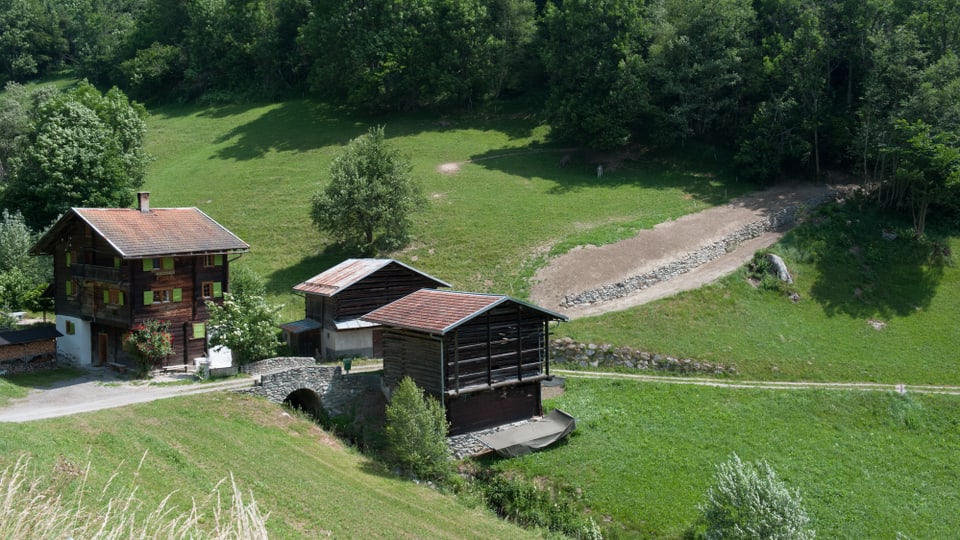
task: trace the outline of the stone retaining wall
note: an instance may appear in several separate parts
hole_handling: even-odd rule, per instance
[[[620,282],[566,296],[560,305],[567,308],[612,300],[626,296],[695,269],[732,251],[743,242],[760,236],[765,233],[782,229],[796,221],[802,211],[828,202],[835,201],[843,194],[841,190],[816,197],[795,205],[784,208],[765,218],[752,222],[711,244],[700,248],[671,263],[640,275],[630,277]]]
[[[586,368],[593,367],[620,367],[642,371],[662,371],[685,374],[737,374],[736,366],[669,356],[646,352],[623,346],[617,347],[607,344],[579,343],[568,337],[552,340],[550,348],[551,364],[556,367],[563,368],[565,364]]]

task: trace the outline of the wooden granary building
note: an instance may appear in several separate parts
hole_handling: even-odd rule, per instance
[[[121,344],[124,335],[138,324],[151,319],[167,322],[172,335],[174,353],[164,361],[166,365],[190,364],[207,352],[207,300],[219,302],[227,290],[230,258],[250,250],[248,245],[197,208],[150,208],[148,192],[140,192],[137,208],[73,208],[63,215],[30,251],[34,255],[47,254],[53,257],[56,325],[62,336],[57,341],[58,356],[81,365],[101,365],[109,363],[129,363]]]
[[[295,286],[292,290],[305,296],[305,316],[303,320],[281,325],[288,345],[299,355],[334,360],[345,357],[381,357],[381,328],[375,323],[363,320],[362,316],[422,288],[450,287],[447,283],[393,259],[371,258],[347,259],[347,260]]]
[[[442,400],[450,425],[450,434],[454,435],[542,415],[540,382],[549,376],[549,331],[551,322],[568,320],[564,316],[506,296],[498,295],[421,289],[363,316],[363,320],[383,326],[383,383],[389,393],[404,376],[410,376],[425,392]]]

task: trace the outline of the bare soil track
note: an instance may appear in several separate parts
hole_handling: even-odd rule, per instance
[[[653,228],[642,231],[632,238],[605,246],[582,246],[551,260],[534,275],[530,299],[536,304],[574,318],[621,310],[702,286],[734,271],[748,261],[756,251],[774,244],[782,236],[781,232],[767,233],[741,244],[733,251],[682,275],[621,298],[582,306],[566,307],[562,305],[565,297],[619,282],[673,262],[702,247],[710,245],[746,225],[769,216],[784,208],[796,205],[839,189],[828,184],[794,183],[781,185],[736,199],[729,203],[659,224]]]

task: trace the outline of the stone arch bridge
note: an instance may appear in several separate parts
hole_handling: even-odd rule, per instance
[[[344,374],[339,366],[326,366],[316,365],[315,359],[307,357],[285,357],[265,360],[243,366],[242,371],[260,379],[255,385],[238,391],[245,394],[260,396],[279,404],[286,404],[300,409],[316,418],[331,418],[348,413],[353,403],[365,393],[380,390],[380,373],[364,373]]]

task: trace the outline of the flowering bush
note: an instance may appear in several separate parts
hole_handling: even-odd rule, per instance
[[[137,374],[142,377],[155,367],[159,367],[164,359],[173,353],[172,336],[168,330],[168,323],[164,321],[147,320],[137,326],[124,337],[123,344],[125,350],[137,359]]]
[[[278,350],[279,344],[277,337],[277,314],[281,308],[269,305],[262,296],[251,294],[238,294],[224,293],[224,299],[221,305],[208,300],[207,304],[210,314],[208,325],[211,330],[209,342],[211,346],[225,346],[232,351],[238,364],[242,365],[274,356]]]

